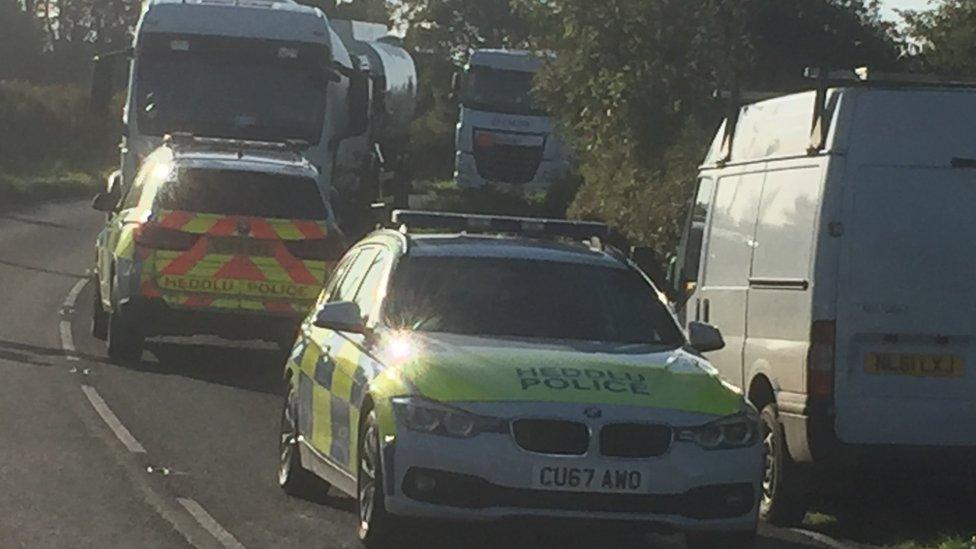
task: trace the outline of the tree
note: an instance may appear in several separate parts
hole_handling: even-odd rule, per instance
[[[919,69],[957,77],[970,77],[976,75],[976,0],[941,0],[940,4],[930,10],[901,12],[906,22],[907,32],[917,50],[915,60]]]
[[[29,79],[34,76],[42,50],[43,33],[37,20],[29,14],[19,0],[0,0],[0,59],[0,80]]]
[[[714,90],[734,87],[788,91],[802,84],[802,69],[810,64],[837,67],[867,64],[889,68],[898,64],[899,47],[879,18],[877,3],[854,0],[606,0],[598,6],[587,0],[565,0],[543,3],[533,0],[520,0],[519,8],[541,33],[535,40],[537,45],[555,50],[558,54],[537,81],[539,96],[577,143],[584,183],[569,212],[574,216],[605,219],[639,242],[670,250],[677,239],[685,201],[690,194],[697,166],[725,109],[711,98]]]

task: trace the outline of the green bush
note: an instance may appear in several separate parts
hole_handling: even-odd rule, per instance
[[[67,170],[82,171],[98,171],[112,162],[112,145],[118,137],[112,124],[89,114],[85,92],[79,86],[65,85],[38,86],[23,82],[2,81],[0,85],[0,173],[15,174],[51,174]]]
[[[98,176],[86,173],[72,172],[66,172],[61,174],[38,176],[16,176],[0,174],[0,208],[8,206],[35,202],[92,196],[101,186],[101,182]]]

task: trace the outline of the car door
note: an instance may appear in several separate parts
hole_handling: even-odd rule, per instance
[[[358,353],[354,344],[350,343],[349,334],[343,334],[308,323],[303,328],[308,344],[302,364],[303,376],[312,387],[305,390],[305,395],[299,395],[300,400],[304,398],[311,400],[311,423],[303,433],[310,434],[312,447],[339,469],[348,470],[350,461],[349,438],[351,385],[341,372],[337,373],[340,364],[354,359]],[[326,303],[353,301],[376,256],[380,253],[380,246],[364,246],[359,249],[333,291],[326,299]]]
[[[330,407],[333,419],[332,430],[332,444],[333,456],[347,467],[348,472],[354,473],[358,458],[358,428],[363,399],[368,384],[379,369],[379,365],[372,355],[372,338],[361,334],[343,332],[338,334],[333,347],[335,368],[333,375]],[[392,263],[392,254],[384,249],[374,257],[353,299],[359,306],[368,327],[373,330],[378,324],[379,306],[383,298]]]
[[[731,173],[718,178],[703,256],[702,278],[695,302],[695,319],[712,324],[721,330],[726,343],[725,348],[708,354],[708,358],[726,380],[741,388],[743,384],[743,356],[746,334],[747,302],[757,216],[765,175],[763,171],[748,173]]]
[[[111,301],[112,287],[115,269],[115,257],[116,251],[126,225],[133,217],[141,202],[146,180],[158,163],[153,159],[146,162],[133,183],[122,198],[118,208],[107,217],[105,226],[97,238],[97,268],[99,275],[99,289],[103,304],[107,310],[111,310],[112,305]]]

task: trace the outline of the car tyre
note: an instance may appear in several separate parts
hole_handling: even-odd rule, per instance
[[[357,533],[362,544],[369,549],[378,549],[392,546],[391,532],[395,531],[394,517],[386,511],[384,500],[383,472],[380,459],[379,428],[375,410],[370,410],[362,424],[359,440],[359,464],[357,476],[357,515],[359,522]]]
[[[763,408],[760,417],[764,461],[763,466],[762,498],[760,505],[760,517],[770,523],[783,526],[794,525],[802,522],[806,512],[806,503],[797,485],[798,475],[797,466],[790,455],[787,446],[783,427],[778,417],[778,410],[775,404],[769,404]]]
[[[93,297],[93,306],[91,328],[92,336],[96,339],[103,341],[107,341],[109,328],[108,321],[108,314],[103,308],[99,284],[97,277],[92,281],[94,288]]]
[[[145,337],[137,327],[120,315],[116,306],[116,310],[108,314],[107,347],[107,353],[110,360],[119,364],[129,364],[138,363],[141,359],[145,341]]]
[[[730,532],[724,531],[718,531],[716,532],[695,532],[686,534],[686,547],[689,549],[749,549],[755,546],[756,531],[734,531]]]
[[[279,446],[279,459],[277,473],[277,480],[280,488],[288,495],[299,498],[313,501],[325,496],[331,487],[329,483],[321,479],[306,469],[302,464],[299,448],[298,410],[295,391],[290,389],[281,414]]]

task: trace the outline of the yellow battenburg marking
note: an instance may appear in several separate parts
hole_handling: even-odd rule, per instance
[[[204,234],[209,232],[217,222],[217,218],[215,217],[201,215],[197,215],[182,227],[182,231],[191,233]]]
[[[322,387],[316,384],[313,389],[313,443],[315,447],[328,453],[332,440],[332,419],[331,400],[328,391]]]
[[[284,240],[301,240],[305,239],[304,234],[297,228],[293,222],[289,220],[271,219],[267,220],[269,224],[279,237]]]

